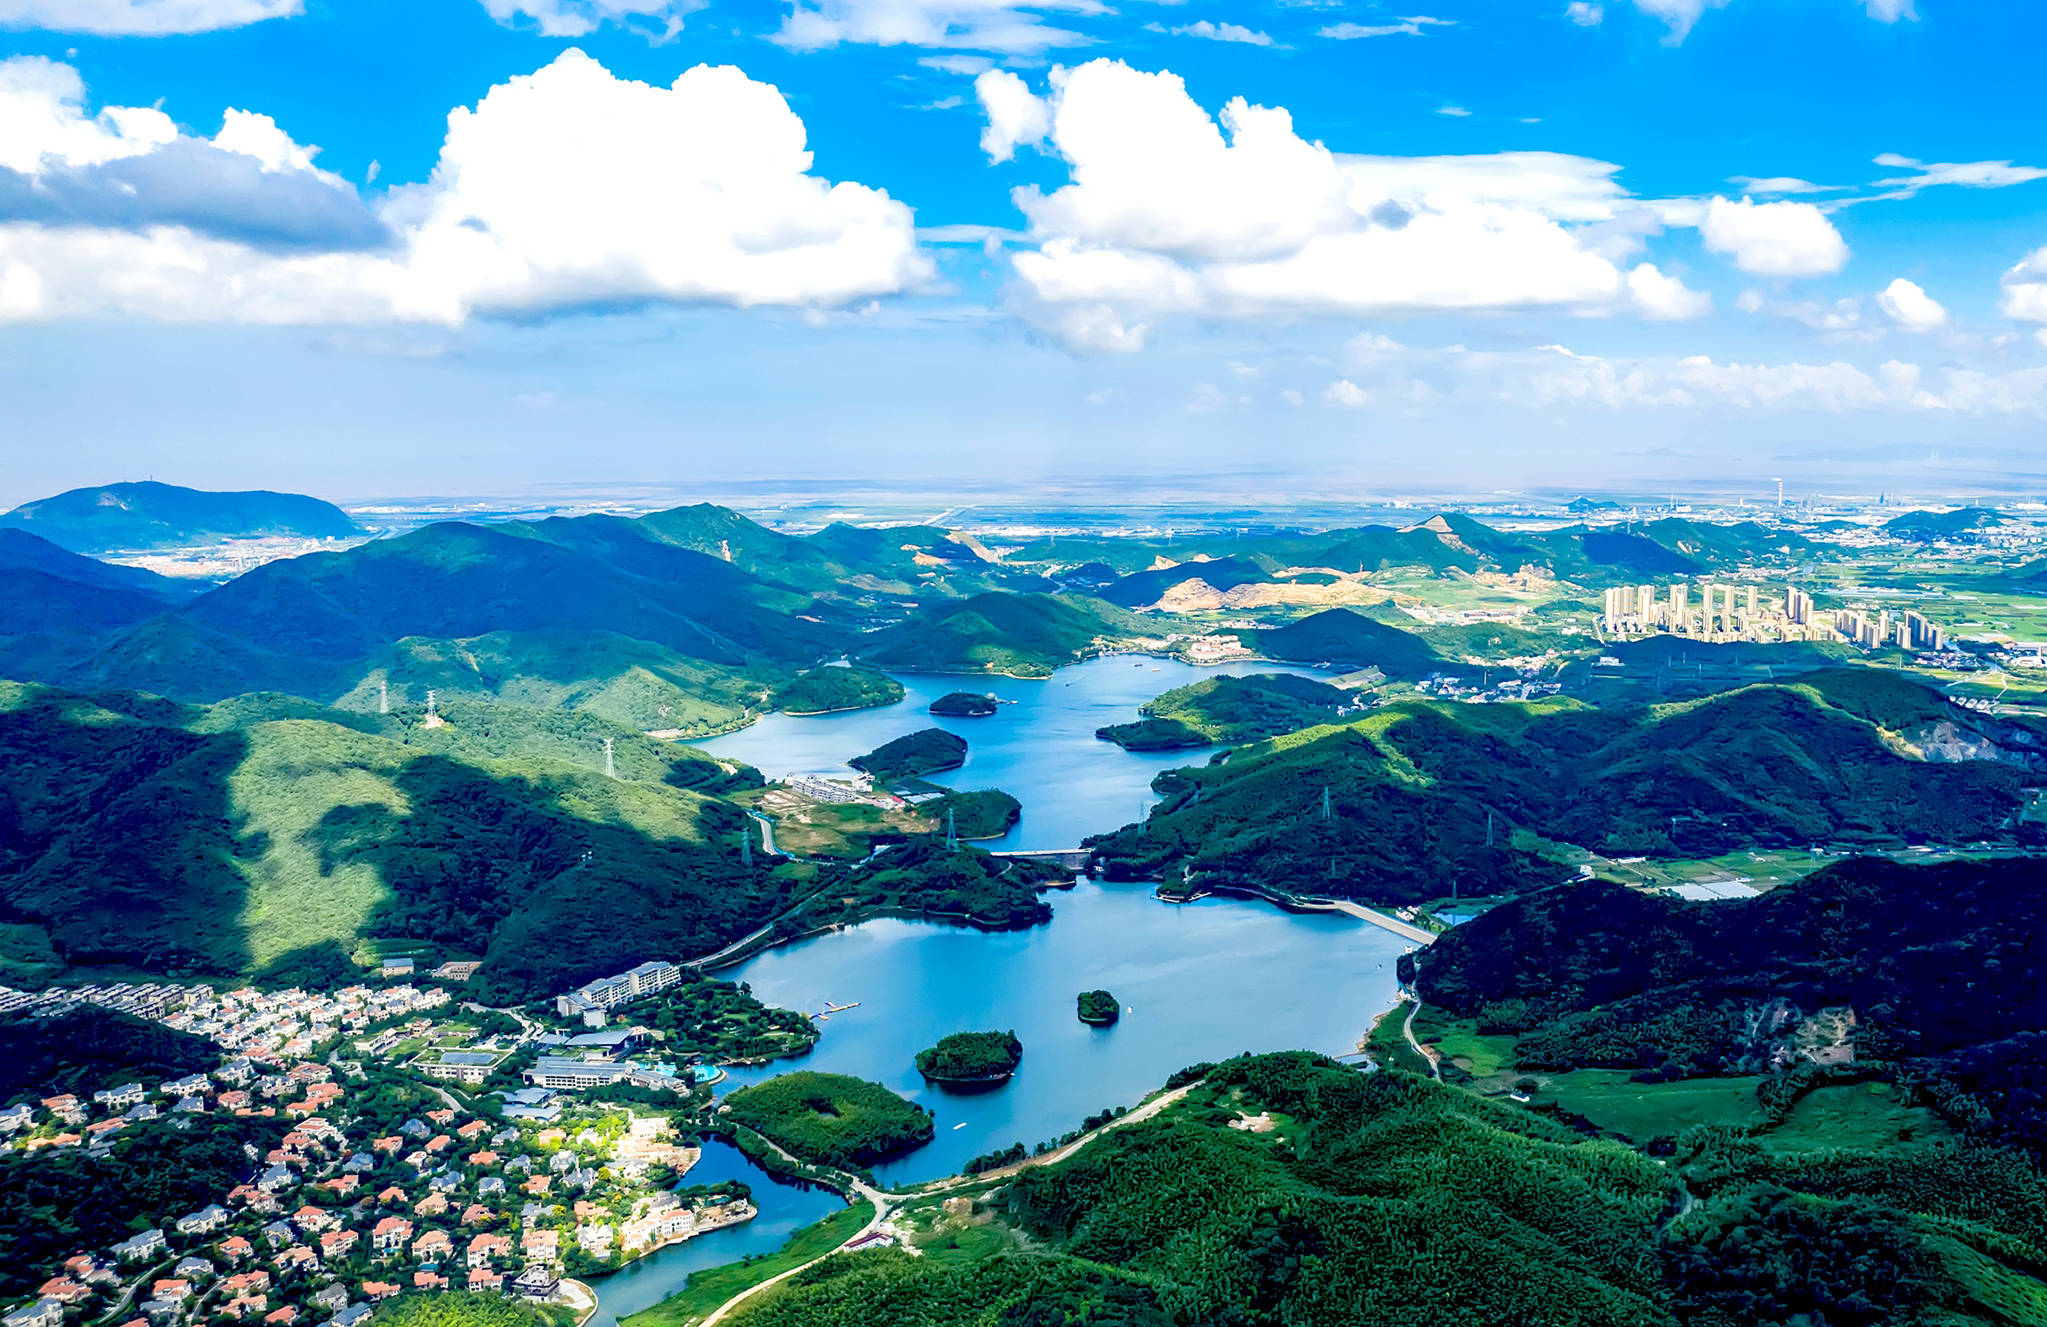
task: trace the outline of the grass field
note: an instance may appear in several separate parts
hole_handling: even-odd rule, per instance
[[[689,1327],[707,1317],[734,1296],[755,1285],[824,1255],[861,1230],[874,1215],[873,1205],[864,1200],[794,1233],[779,1251],[758,1259],[692,1272],[683,1291],[642,1312],[621,1320],[631,1327]]]
[[[1953,1136],[1953,1130],[1932,1111],[1905,1103],[1892,1085],[1874,1082],[1820,1087],[1798,1099],[1784,1121],[1761,1136],[1764,1145],[1774,1151],[1789,1152],[1841,1147],[1881,1151],[1939,1141]]]
[[[1658,1084],[1631,1082],[1627,1071],[1586,1069],[1542,1077],[1537,1102],[1553,1101],[1563,1109],[1586,1118],[1603,1131],[1619,1135],[1639,1144],[1661,1135],[1675,1135],[1691,1125],[1713,1123],[1749,1125],[1762,1119],[1756,1093],[1761,1077],[1700,1079]]]
[[[1478,1033],[1474,1020],[1454,1018],[1441,1009],[1425,1005],[1416,1018],[1414,1030],[1418,1039],[1434,1047],[1452,1063],[1479,1080],[1491,1079],[1513,1065],[1516,1038],[1509,1035],[1491,1035]]]

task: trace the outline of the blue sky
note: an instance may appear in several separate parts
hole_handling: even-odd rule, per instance
[[[1220,492],[1307,493],[1792,481],[1829,490],[2047,489],[2047,140],[2030,53],[2047,47],[2047,6],[1979,0],[1435,0],[1427,4],[937,0],[708,0],[0,0],[0,503],[116,477],[304,488],[347,499],[430,493],[511,493],[533,485],[805,479],[953,486],[1212,476]]]

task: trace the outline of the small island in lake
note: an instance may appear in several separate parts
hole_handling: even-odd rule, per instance
[[[965,692],[953,692],[935,699],[928,708],[930,714],[946,717],[985,717],[995,714],[999,706],[995,699],[987,695]]]
[[[1077,999],[1078,1016],[1081,1021],[1095,1027],[1106,1027],[1114,1024],[1120,1019],[1120,1007],[1114,995],[1107,990],[1097,989],[1080,993]]]
[[[998,1031],[952,1033],[918,1054],[916,1060],[919,1071],[928,1080],[944,1087],[966,1090],[994,1087],[1008,1081],[1020,1062],[1023,1051],[1022,1044],[1012,1031]]]
[[[849,762],[852,767],[867,774],[878,784],[883,785],[960,767],[965,763],[969,744],[963,739],[942,729],[930,728],[895,739]]]
[[[733,1091],[725,1100],[732,1119],[753,1129],[805,1162],[828,1165],[868,1165],[901,1156],[930,1142],[936,1130],[929,1113],[880,1084],[845,1075],[800,1070]]]

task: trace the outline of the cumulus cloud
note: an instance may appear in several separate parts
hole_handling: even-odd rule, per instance
[[[1324,403],[1347,408],[1362,408],[1370,403],[1370,394],[1348,378],[1333,381],[1323,390],[1322,399]]]
[[[0,27],[34,28],[99,35],[177,35],[239,27],[274,18],[295,16],[303,11],[303,0],[0,0]]]
[[[1086,44],[1085,35],[1044,21],[1046,13],[1098,14],[1106,11],[1101,0],[907,0],[819,0],[812,6],[796,0],[773,40],[794,50],[811,51],[846,44],[897,45],[993,52],[1008,55],[1036,53],[1050,48]]]
[[[682,28],[684,15],[703,7],[705,0],[481,0],[487,12],[501,23],[531,26],[544,36],[573,38],[586,35],[606,24],[652,27],[664,36],[672,36]]]
[[[1288,111],[1232,100],[1215,117],[1194,101],[1177,75],[1137,71],[1118,61],[1101,60],[1053,73],[1041,118],[1014,105],[1017,86],[1004,81],[986,144],[995,155],[1042,122],[1048,153],[1066,162],[1071,182],[1047,192],[1028,185],[1013,195],[1029,224],[1029,245],[1011,257],[1026,313],[1078,349],[1137,350],[1156,321],[1173,316],[1369,315],[1534,308],[1593,313],[1633,309],[1657,318],[1693,317],[1707,308],[1706,299],[1651,266],[1623,273],[1615,256],[1628,247],[1610,229],[1631,205],[1610,164],[1548,152],[1410,158],[1343,154],[1297,135]]]
[[[1907,330],[1918,331],[1932,330],[1945,324],[1948,318],[1947,311],[1914,282],[1899,277],[1877,296],[1878,304],[1892,321]]]
[[[119,229],[98,218],[16,220],[0,226],[0,287],[10,317],[54,317],[119,312],[154,318],[308,322],[408,320],[455,324],[479,313],[518,316],[564,308],[650,302],[832,306],[920,285],[932,271],[916,244],[910,210],[881,191],[814,176],[803,125],[776,89],[729,67],[697,66],[665,88],[618,79],[581,51],[571,50],[537,72],[496,86],[473,108],[456,108],[431,179],[386,195],[374,212],[389,241],[381,250],[270,252],[223,226],[177,222],[166,211],[176,199],[144,199],[160,213]],[[60,117],[44,138],[64,143],[62,162],[133,169],[177,150],[231,155],[286,180],[312,176],[311,157],[262,116],[229,122],[222,135],[240,151],[163,136],[161,124],[108,111],[86,122],[97,136]],[[47,149],[38,155],[39,184],[53,173]]]
[[[1590,0],[1572,0],[1565,12],[1565,17],[1571,22],[1580,26],[1590,27],[1601,25],[1605,16],[1603,6]]]
[[[1004,70],[989,70],[976,77],[974,88],[987,120],[979,143],[992,162],[1011,160],[1018,146],[1041,142],[1049,131],[1049,112],[1045,102],[1033,94],[1018,75]]]
[[[167,116],[152,108],[108,107],[89,117],[84,110],[85,89],[75,69],[36,57],[0,61],[0,221],[133,228],[167,224],[263,247],[368,248],[383,243],[389,236],[349,183],[314,166],[318,148],[297,144],[266,115],[229,108],[219,132],[211,140],[186,136]]]
[[[1704,316],[1712,310],[1711,295],[1688,289],[1680,279],[1666,275],[1652,264],[1643,263],[1628,274],[1628,288],[1635,306],[1644,317],[1664,321],[1685,320]]]
[[[1789,277],[1825,275],[1840,271],[1848,259],[1848,247],[1838,231],[1819,208],[1809,203],[1783,201],[1757,203],[1747,197],[1735,202],[1718,196],[1708,202],[1700,226],[1707,249],[1731,256],[1741,270],[1759,275]]]
[[[2047,323],[2047,246],[2035,251],[2008,270],[2002,277],[2002,310],[2009,317],[2027,321]]]

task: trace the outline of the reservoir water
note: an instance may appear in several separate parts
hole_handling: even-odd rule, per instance
[[[1243,1052],[1299,1048],[1346,1055],[1396,997],[1395,962],[1408,945],[1387,931],[1339,914],[1291,915],[1262,902],[1217,898],[1172,906],[1153,899],[1150,886],[1086,883],[1047,894],[1054,920],[1025,932],[989,933],[938,924],[884,919],[769,951],[717,975],[747,984],[768,1004],[817,1013],[831,1003],[859,1005],[821,1020],[822,1038],[809,1056],[731,1071],[720,1092],[800,1068],[846,1073],[878,1081],[935,1112],[935,1140],[903,1159],[874,1169],[885,1188],[951,1175],[984,1152],[1058,1137],[1104,1107],[1134,1105],[1178,1068]],[[1218,672],[1305,671],[1251,663],[1213,669],[1125,656],[1090,661],[1042,682],[997,678],[903,677],[905,701],[880,709],[801,718],[778,714],[703,746],[777,777],[806,773],[846,774],[846,760],[921,727],[942,726],[969,741],[969,762],[939,779],[961,789],[1002,788],[1024,803],[1023,821],[995,848],[1067,848],[1140,817],[1153,800],[1149,781],[1162,769],[1207,761],[1205,750],[1133,755],[1093,736],[1099,726],[1136,719],[1139,705],[1166,691]],[[761,1213],[755,1221],[662,1250],[595,1284],[601,1307],[589,1327],[605,1327],[682,1289],[691,1271],[775,1250],[794,1231],[843,1206],[837,1195],[774,1182],[727,1145],[711,1142],[687,1182],[746,1179]],[[1013,1028],[1025,1046],[1023,1063],[1011,1082],[992,1092],[959,1096],[925,1084],[914,1068],[914,1054],[949,1032]],[[954,689],[993,693],[1008,703],[987,719],[942,719],[927,714],[929,701]],[[1097,1030],[1077,1021],[1075,996],[1097,987],[1109,989],[1126,1010],[1117,1026]]]
[[[1266,663],[1241,663],[1204,667],[1143,656],[1112,656],[1061,669],[1050,680],[1036,681],[983,676],[899,675],[907,697],[891,706],[810,717],[773,714],[736,733],[700,743],[705,750],[753,765],[771,779],[800,774],[850,775],[845,762],[900,736],[933,726],[952,731],[970,744],[965,766],[934,776],[935,781],[962,790],[1001,789],[1020,799],[1022,821],[1003,838],[982,845],[996,850],[1073,849],[1088,835],[1106,832],[1139,819],[1155,800],[1148,785],[1159,770],[1206,763],[1211,750],[1132,754],[1094,736],[1098,727],[1137,719],[1139,706],[1168,690],[1215,675],[1284,672],[1313,676],[1313,671]],[[932,699],[959,690],[991,694],[1008,702],[986,718],[944,718],[927,713]]]
[[[931,923],[878,920],[762,954],[718,975],[748,984],[768,1004],[816,1013],[832,1002],[860,1007],[828,1016],[817,1049],[802,1059],[732,1070],[724,1091],[798,1068],[846,1073],[881,1082],[936,1113],[934,1142],[875,1171],[885,1187],[956,1174],[969,1158],[1022,1141],[1027,1147],[1072,1129],[1101,1108],[1135,1104],[1181,1066],[1245,1052],[1297,1048],[1347,1054],[1396,998],[1395,963],[1408,944],[1380,928],[1339,914],[1291,915],[1257,901],[1211,898],[1184,905],[1158,903],[1147,886],[1089,884],[1045,895],[1055,911],[1052,923],[1022,932],[988,933]],[[913,1065],[915,1053],[949,1032],[1012,1028],[1026,1047],[1021,1067],[1009,1084],[993,1092],[959,1096],[925,1084]],[[1108,988],[1127,1010],[1117,1026],[1097,1030],[1077,1021],[1075,996],[1090,988]]]
[[[619,1319],[646,1309],[684,1288],[690,1272],[776,1251],[796,1230],[820,1220],[846,1205],[838,1195],[825,1189],[801,1188],[774,1180],[747,1160],[737,1149],[716,1139],[705,1140],[699,1163],[690,1170],[684,1182],[693,1185],[739,1180],[749,1184],[758,1213],[754,1220],[671,1245],[634,1262],[617,1273],[591,1282],[599,1297],[599,1311],[585,1327],[614,1327]]]

